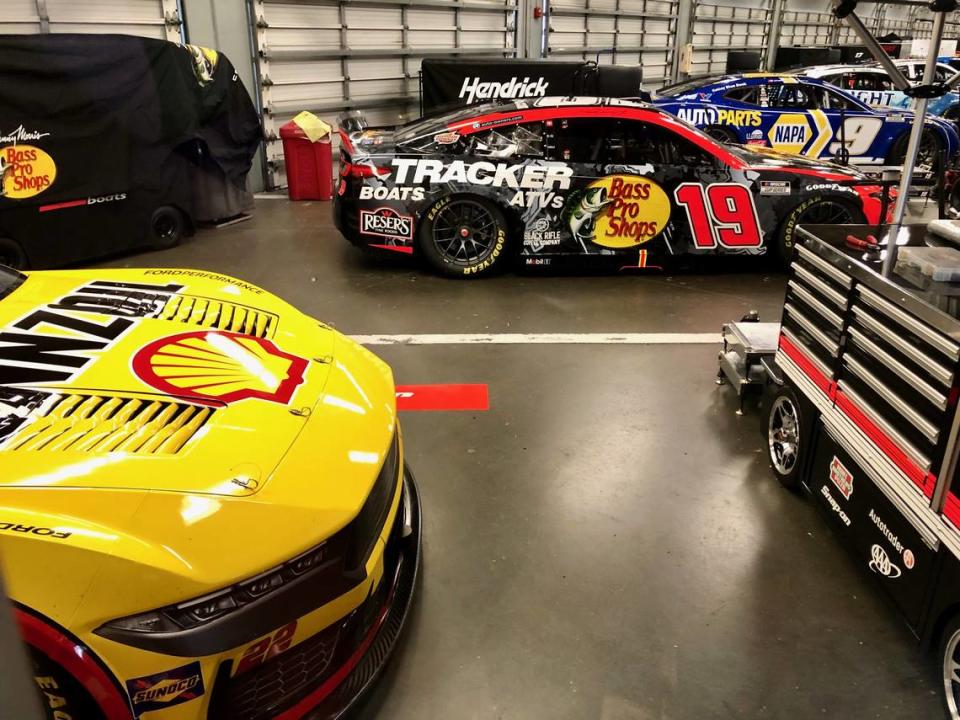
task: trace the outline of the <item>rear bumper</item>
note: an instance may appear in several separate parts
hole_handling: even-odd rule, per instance
[[[220,688],[215,685],[208,718],[230,720],[336,720],[356,704],[383,670],[397,642],[411,606],[419,568],[421,539],[420,503],[415,481],[408,468],[404,467],[401,500],[384,551],[382,581],[364,602],[347,616],[291,649],[277,656],[235,682],[224,676]],[[298,687],[294,696],[284,695],[284,684]],[[310,680],[304,684],[304,673]]]

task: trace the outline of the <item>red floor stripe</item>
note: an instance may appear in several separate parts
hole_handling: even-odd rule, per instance
[[[82,206],[87,204],[87,199],[77,200],[51,204],[41,206],[37,209],[40,213],[45,212],[68,208],[73,207]]]
[[[433,384],[429,385],[400,385],[396,386],[397,400],[397,409],[401,411],[485,411],[489,409],[488,385],[484,384]]]

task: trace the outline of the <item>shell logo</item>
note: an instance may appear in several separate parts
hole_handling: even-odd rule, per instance
[[[19,200],[33,197],[43,192],[53,184],[57,173],[57,167],[52,157],[40,148],[27,145],[9,145],[0,148],[0,198]]]
[[[134,356],[132,362],[133,372],[146,384],[168,395],[190,398],[204,404],[231,403],[247,399],[258,399],[284,404],[289,403],[296,389],[303,381],[308,363],[306,359],[281,351],[271,340],[225,331],[192,331],[162,338],[143,347]]]
[[[800,154],[812,135],[810,124],[806,115],[798,113],[786,113],[779,116],[768,132],[768,137],[771,147],[780,152],[792,154]]]
[[[659,185],[649,178],[635,175],[611,175],[599,179],[589,184],[578,197],[579,203],[568,210],[568,221],[572,234],[579,240],[587,240],[599,246],[616,249],[629,248],[647,243],[663,231],[670,219],[671,205],[669,197]]]

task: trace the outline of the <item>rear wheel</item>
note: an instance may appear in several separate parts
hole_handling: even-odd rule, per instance
[[[815,197],[804,201],[791,210],[779,231],[775,251],[781,263],[785,268],[791,262],[797,238],[796,233],[797,226],[803,224],[863,224],[866,220],[863,212],[851,203],[842,199],[834,198]]]
[[[789,386],[782,386],[775,393],[770,401],[766,415],[768,455],[771,467],[774,473],[782,485],[795,490],[800,484],[800,455],[805,439],[806,430],[801,411],[801,405],[794,391]]]
[[[26,255],[20,245],[14,240],[7,238],[0,238],[0,264],[17,269],[23,269],[27,267],[28,263]]]
[[[106,720],[98,705],[83,685],[59,665],[40,652],[31,648],[30,654],[35,686],[39,694],[44,716],[47,720]]]
[[[482,198],[471,196],[453,196],[440,199],[426,212],[417,237],[419,249],[434,269],[449,277],[473,277],[492,274],[504,265],[508,247],[508,224],[503,213],[494,203]]]
[[[935,131],[926,127],[922,132],[915,167],[923,167],[931,171],[935,170],[940,164],[941,142]],[[895,165],[904,165],[911,132],[906,131],[898,138],[891,151],[888,164]]]
[[[953,720],[960,720],[960,616],[956,616],[947,626],[941,638],[939,649],[939,660],[941,668],[943,687],[942,699],[949,718]]]
[[[155,210],[151,218],[150,227],[151,244],[158,249],[166,249],[177,245],[185,234],[186,223],[183,214],[179,209],[171,206],[163,206]]]
[[[728,129],[715,126],[710,126],[705,129],[706,134],[718,141],[726,143],[736,143],[737,139],[736,135]]]

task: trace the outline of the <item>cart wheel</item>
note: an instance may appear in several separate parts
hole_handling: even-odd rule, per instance
[[[939,660],[941,667],[943,683],[943,691],[942,698],[948,717],[952,720],[960,720],[960,615],[953,618],[943,632],[939,647]]]
[[[185,224],[183,215],[177,208],[170,206],[164,206],[155,210],[151,218],[150,231],[151,243],[155,248],[164,249],[173,247],[179,243],[184,234]]]
[[[798,398],[792,388],[783,385],[772,397],[766,417],[768,456],[774,473],[782,485],[794,490],[800,486],[800,463],[802,444],[805,439],[805,431]]]
[[[0,265],[4,265],[16,269],[25,269],[28,265],[27,257],[21,246],[14,240],[7,238],[0,238]]]

